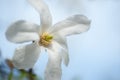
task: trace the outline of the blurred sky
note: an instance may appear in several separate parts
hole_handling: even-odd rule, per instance
[[[53,22],[55,23],[64,19],[71,15],[76,14],[84,14],[92,20],[91,27],[89,31],[85,33],[78,35],[72,36],[67,38],[69,50],[70,62],[68,67],[62,66],[63,72],[62,80],[72,80],[76,78],[83,80],[120,80],[120,1],[118,0],[45,0],[49,7],[53,17]],[[4,58],[9,58],[11,59],[14,53],[15,47],[19,46],[18,44],[16,45],[7,41],[5,37],[5,32],[9,25],[17,20],[25,20],[39,24],[40,21],[38,13],[34,9],[34,8],[29,5],[26,0],[1,0],[0,3],[0,47],[2,51],[2,54]],[[44,71],[47,61],[47,53],[43,52],[40,57],[34,68],[36,72],[37,73],[43,77],[44,73]]]

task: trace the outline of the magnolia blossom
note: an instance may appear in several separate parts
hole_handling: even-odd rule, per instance
[[[7,29],[6,34],[6,38],[10,41],[14,43],[22,43],[31,41],[33,43],[22,46],[20,46],[17,48],[16,49],[12,60],[15,67],[21,69],[32,68],[36,62],[39,57],[41,50],[41,48],[44,48],[48,53],[49,58],[45,73],[45,80],[60,80],[61,78],[61,63],[63,59],[64,64],[67,66],[69,62],[68,50],[67,46],[66,37],[70,35],[78,34],[84,32],[88,30],[90,25],[90,20],[85,16],[77,14],[78,15],[74,15],[62,21],[57,23],[54,25],[52,25],[52,17],[48,8],[44,1],[40,0],[28,0],[29,3],[39,12],[40,16],[40,22],[41,24],[39,25],[22,20],[18,21],[17,21],[14,23]]]

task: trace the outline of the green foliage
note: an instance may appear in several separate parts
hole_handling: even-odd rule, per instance
[[[12,80],[13,76],[13,71],[11,71],[8,76],[8,80]]]

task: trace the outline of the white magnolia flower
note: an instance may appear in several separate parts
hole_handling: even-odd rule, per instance
[[[52,26],[52,18],[49,10],[46,4],[41,0],[28,0],[29,3],[39,12],[41,20],[41,25],[39,25],[27,22],[23,20],[18,21],[14,23],[7,29],[6,34],[7,39],[12,42],[17,43],[22,43],[30,41],[32,41],[32,43],[27,45],[16,48],[13,58],[13,62],[15,66],[16,67],[20,69],[31,68],[33,67],[39,57],[41,49],[42,46],[48,53],[49,57],[48,62],[45,73],[45,80],[60,80],[61,78],[61,59],[67,67],[69,60],[67,45],[65,37],[70,35],[77,34],[84,32],[88,30],[90,25],[90,20],[88,20],[88,18],[82,15],[74,15]]]

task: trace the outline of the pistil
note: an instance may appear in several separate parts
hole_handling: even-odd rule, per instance
[[[46,47],[47,46],[51,44],[53,38],[54,37],[46,32],[44,32],[40,37],[40,39],[39,44]]]

